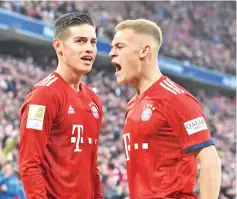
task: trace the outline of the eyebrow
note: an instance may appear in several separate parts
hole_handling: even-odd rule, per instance
[[[120,45],[124,45],[125,47],[126,44],[122,42],[118,42],[113,44],[112,42],[111,47]]]
[[[90,39],[87,37],[82,37],[78,36],[74,38],[74,40],[79,39],[89,40],[87,39],[91,40],[96,41],[98,40],[96,38],[92,38]]]

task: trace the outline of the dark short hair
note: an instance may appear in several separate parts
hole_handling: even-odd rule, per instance
[[[71,13],[63,15],[56,20],[54,26],[54,37],[57,38],[62,39],[64,36],[67,29],[68,28],[74,26],[87,24],[92,26],[95,27],[93,20],[90,15],[84,13],[74,12],[76,13]]]

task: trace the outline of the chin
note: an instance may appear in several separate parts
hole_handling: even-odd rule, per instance
[[[125,78],[121,78],[117,77],[117,83],[121,84],[125,84],[128,83]]]
[[[78,72],[83,73],[85,73],[83,74],[90,72],[92,69],[92,65],[82,65],[84,66],[80,66],[74,69]]]

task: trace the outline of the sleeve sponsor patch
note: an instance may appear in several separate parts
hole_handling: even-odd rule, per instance
[[[202,117],[198,117],[198,118],[191,120],[188,121],[184,123],[185,128],[189,136],[190,135],[191,135],[198,132],[203,130],[208,129],[204,118]]]
[[[29,105],[29,110],[28,115],[26,128],[34,129],[38,130],[42,130],[43,129],[43,125],[45,110],[46,107],[41,105]]]

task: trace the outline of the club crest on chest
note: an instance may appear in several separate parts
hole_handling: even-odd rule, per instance
[[[91,107],[91,112],[93,116],[95,119],[99,119],[99,115],[98,108],[94,102],[92,102],[88,105]]]
[[[155,107],[151,104],[147,104],[144,108],[143,106],[143,110],[141,115],[141,119],[142,121],[146,121],[150,120],[151,116],[152,116],[153,112],[155,109]]]

